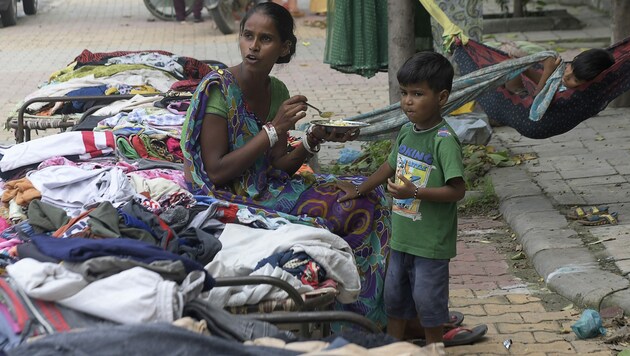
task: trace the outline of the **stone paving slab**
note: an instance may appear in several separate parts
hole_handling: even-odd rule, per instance
[[[622,274],[627,276],[630,272],[630,254],[629,256],[627,247],[630,240],[630,225],[623,225],[609,226],[611,225],[599,227],[596,231],[596,236],[598,240],[600,240],[609,252],[610,256],[614,258],[617,266],[620,270]]]

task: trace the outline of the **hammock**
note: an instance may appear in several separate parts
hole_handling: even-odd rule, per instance
[[[608,48],[616,59],[615,64],[603,72],[593,80],[579,87],[556,93],[541,117],[536,122],[529,118],[534,97],[530,96],[523,97],[509,92],[502,85],[532,65],[550,56],[557,56],[556,52],[548,51],[517,59],[509,59],[508,55],[501,51],[481,44],[467,38],[458,27],[454,25],[438,7],[431,0],[420,0],[428,11],[445,29],[444,45],[454,50],[453,59],[465,75],[455,80],[448,102],[443,109],[444,116],[469,101],[478,97],[478,102],[490,118],[513,128],[524,136],[531,138],[546,138],[567,132],[583,121],[599,113],[615,98],[630,89],[630,75],[627,74],[630,69],[630,37]],[[373,124],[361,130],[359,140],[370,141],[374,140],[391,139],[395,134],[400,126],[408,121],[400,109],[400,103],[396,103],[383,108],[347,119]],[[536,84],[522,74],[523,82],[531,93]]]
[[[499,87],[480,96],[477,100],[489,118],[516,129],[523,136],[536,139],[546,138],[568,132],[583,121],[598,114],[614,99],[630,89],[630,37],[607,48],[615,58],[615,64],[598,75],[595,79],[575,88],[556,93],[545,113],[539,121],[533,121],[528,118],[534,97],[530,96],[522,97],[507,90],[503,87]],[[473,73],[480,69],[508,59],[507,54],[471,40],[467,45],[457,45],[452,58],[459,66],[462,73]],[[523,82],[531,93],[535,84],[530,79],[522,75]]]
[[[442,109],[442,114],[446,115],[465,104],[475,99],[485,92],[498,87],[524,71],[533,64],[556,54],[550,50],[540,53],[496,64],[465,75],[454,80],[449,100]],[[409,121],[400,109],[399,102],[380,109],[346,119],[348,120],[365,122],[372,124],[360,131],[359,140],[367,141],[389,139],[396,135],[399,127]]]

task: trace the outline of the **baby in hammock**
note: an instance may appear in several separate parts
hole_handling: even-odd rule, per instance
[[[613,65],[615,61],[614,57],[609,51],[602,49],[590,49],[581,53],[574,57],[573,61],[567,64],[562,79],[562,83],[558,90],[562,91],[568,88],[575,88],[592,80],[605,70]],[[531,67],[523,72],[525,76],[533,81],[536,85],[535,91],[532,95],[537,95],[545,86],[549,78],[561,63],[561,58],[549,57],[542,62],[543,68],[542,72]],[[505,86],[509,91],[522,96],[531,94],[525,88],[521,76],[517,77],[507,82]]]

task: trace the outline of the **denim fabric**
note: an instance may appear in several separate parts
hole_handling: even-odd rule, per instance
[[[4,351],[16,347],[20,342],[20,336],[16,334],[13,330],[7,317],[12,317],[5,314],[0,315],[0,355]],[[16,323],[16,320],[11,322]],[[7,311],[8,314],[8,308]]]
[[[386,312],[388,316],[401,319],[412,319],[419,316],[422,327],[437,327],[448,321],[449,273],[449,260],[428,259],[398,251],[392,250],[386,275],[384,296]]]
[[[195,319],[202,320],[206,320],[209,332],[222,338],[235,341],[242,342],[262,337],[276,337],[282,333],[282,339],[297,339],[293,334],[287,331],[281,331],[275,325],[265,322],[242,316],[231,314],[222,309],[212,305],[204,301],[198,299],[185,304],[183,316],[189,316]]]
[[[75,332],[61,333],[45,336],[23,344],[7,352],[8,356],[29,356],[84,355],[95,356],[99,355],[124,356],[165,355],[240,355],[283,356],[296,355],[300,352],[269,347],[247,346],[232,340],[226,340],[216,336],[205,336],[167,323],[155,323],[153,324],[144,324],[122,325],[104,328],[96,327]]]
[[[179,235],[177,253],[182,256],[192,259],[203,265],[210,263],[218,252],[222,249],[222,244],[217,237],[198,228],[188,228],[185,232]]]

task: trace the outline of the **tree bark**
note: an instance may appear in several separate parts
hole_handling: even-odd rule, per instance
[[[525,1],[523,0],[514,0],[513,3],[513,17],[523,17],[524,15],[524,9]]]
[[[396,76],[398,71],[404,62],[415,53],[414,23],[414,9],[412,1],[418,0],[388,0],[387,4],[388,18],[388,74],[389,94],[390,104],[400,101],[399,87]]]
[[[627,19],[630,14],[630,1],[624,0],[613,0],[612,19],[612,42],[614,43],[630,36],[630,23]],[[611,104],[612,107],[630,107],[630,92],[626,92],[616,99]]]

